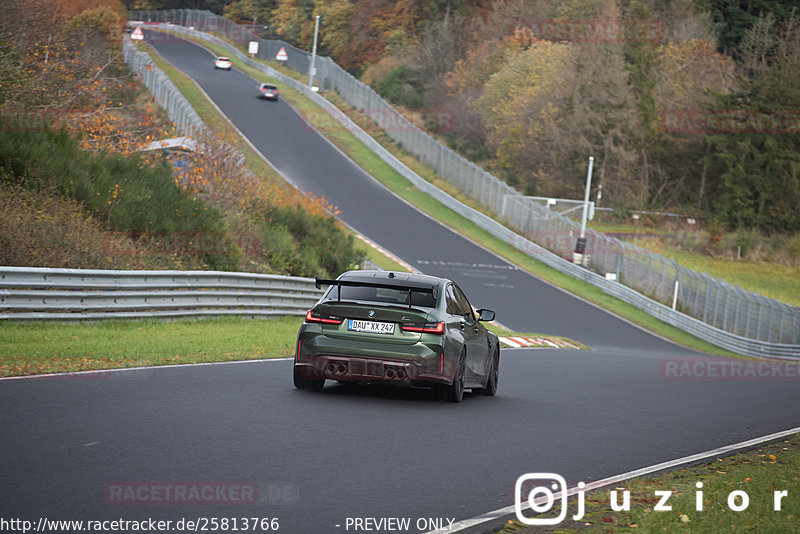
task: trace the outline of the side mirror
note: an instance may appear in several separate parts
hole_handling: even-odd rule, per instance
[[[485,309],[478,309],[477,312],[479,317],[479,321],[483,321],[488,322],[494,321],[495,317],[495,312],[491,310]]]

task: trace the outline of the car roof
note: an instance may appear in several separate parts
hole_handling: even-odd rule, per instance
[[[217,57],[217,60],[229,61],[229,58],[224,56],[219,56],[221,57]]]
[[[264,87],[275,88],[277,87],[273,84],[267,83],[260,83],[261,87]]]

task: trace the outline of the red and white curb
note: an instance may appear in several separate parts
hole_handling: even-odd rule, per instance
[[[543,347],[552,348],[562,348],[579,349],[579,347],[560,339],[550,339],[539,337],[516,337],[499,337],[499,341],[507,348]]]

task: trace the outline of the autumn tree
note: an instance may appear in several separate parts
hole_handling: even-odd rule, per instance
[[[563,117],[563,108],[567,94],[561,90],[575,78],[571,63],[574,46],[546,41],[534,42],[527,50],[519,51],[511,55],[500,70],[491,75],[483,88],[483,94],[473,102],[473,110],[481,116],[486,127],[487,142],[494,148],[500,163],[506,171],[510,183],[531,193],[551,189],[547,183],[558,169],[558,162],[553,159],[552,142],[559,143],[558,126]]]
[[[354,4],[348,0],[337,0],[320,6],[321,18],[324,22],[320,32],[320,48],[327,54],[335,58],[338,64],[348,70],[358,68],[361,64],[360,59],[351,46],[351,33],[350,29],[355,10]]]
[[[268,23],[270,21],[272,12],[276,5],[276,0],[238,0],[229,4],[224,7],[223,15],[227,18],[239,23],[251,23],[255,25]]]
[[[71,63],[70,38],[63,26],[64,19],[60,4],[52,0],[33,0],[26,2],[18,2],[11,0],[0,0],[3,15],[0,19],[0,33],[3,37],[0,47],[0,74],[2,81],[0,88],[0,107],[21,107],[27,105],[56,103],[69,96],[76,69]]]
[[[278,0],[277,6],[273,10],[271,14],[272,27],[280,37],[293,45],[309,50],[313,43],[314,24],[312,20],[312,14],[314,7],[313,2],[293,0]]]

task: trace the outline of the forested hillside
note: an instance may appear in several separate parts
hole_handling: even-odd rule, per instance
[[[150,142],[180,135],[125,64],[121,55],[122,30],[127,14],[120,0],[0,0],[0,194],[0,265],[81,268],[211,269],[333,277],[357,264],[361,255],[326,201],[305,195],[272,176],[257,176],[247,171],[228,143],[209,133],[195,133],[196,151],[166,156],[158,150],[142,151]]]
[[[745,3],[729,0],[436,0],[238,0],[234,2],[199,2],[239,22],[249,24],[265,37],[279,37],[308,50],[312,44],[314,15],[321,15],[319,52],[329,55],[407,113],[448,118],[428,125],[452,146],[528,194],[581,198],[588,155],[595,155],[595,192],[602,186],[602,205],[618,208],[670,208],[721,222],[731,229],[758,228],[769,231],[800,231],[800,16],[792,0],[755,0]],[[167,0],[132,0],[129,7],[183,7]]]

